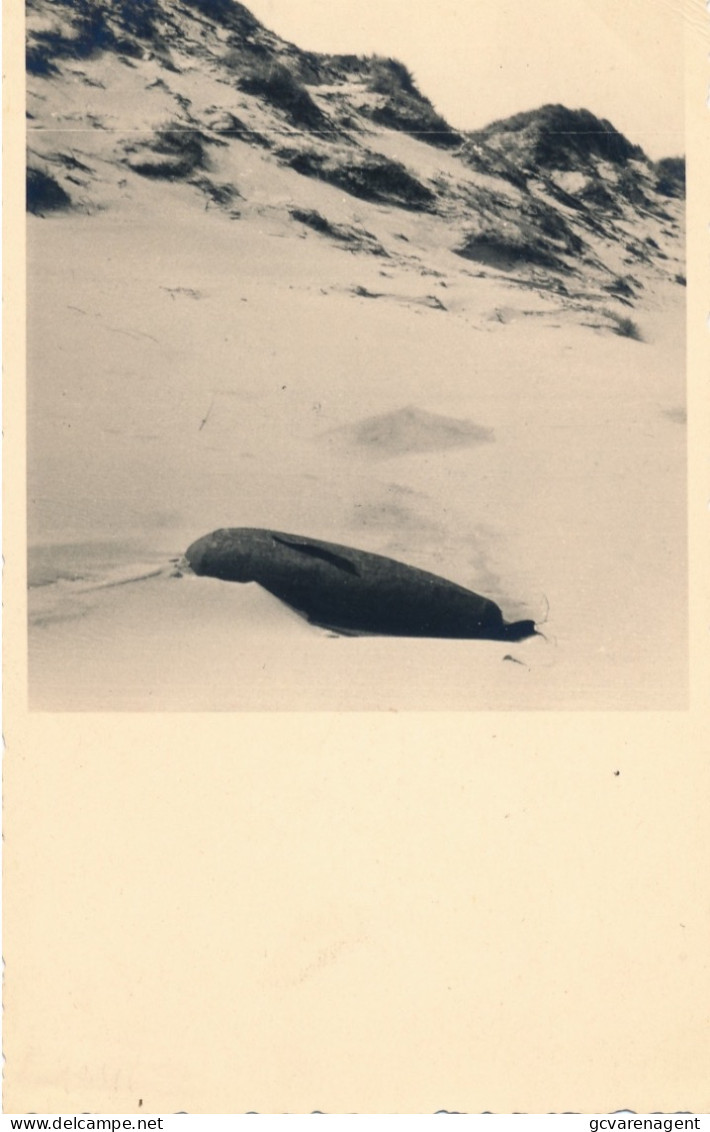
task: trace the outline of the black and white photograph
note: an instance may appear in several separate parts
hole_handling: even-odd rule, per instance
[[[42,711],[680,710],[688,705],[685,302],[686,298],[683,21],[679,7],[661,0],[484,3],[470,0],[27,0],[27,497],[30,708]]]
[[[497,1116],[599,1132],[632,1127],[700,1129],[708,1106],[708,777],[710,322],[710,8],[705,0],[7,0],[4,9],[4,200],[3,1105],[25,1128],[99,1127],[149,1132],[260,1115]]]

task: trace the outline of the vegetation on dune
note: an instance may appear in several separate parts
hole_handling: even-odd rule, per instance
[[[613,329],[615,334],[641,342],[643,341],[643,336],[639,327],[631,318],[619,315],[617,312],[607,309],[602,312],[613,324]]]
[[[241,195],[235,186],[230,183],[217,183],[207,177],[199,177],[194,179],[192,183],[204,193],[208,200],[221,207],[229,209]],[[239,215],[232,211],[233,216]]]
[[[56,16],[64,21],[64,28],[34,30],[26,51],[26,65],[30,74],[45,75],[56,73],[55,59],[66,58],[85,59],[109,49],[133,59],[141,56],[143,46],[135,40],[152,41],[153,47],[162,50],[165,46],[162,35],[158,30],[158,21],[169,16],[159,0],[54,0]],[[244,36],[262,27],[246,8],[235,0],[185,0],[194,10]]]
[[[462,245],[455,249],[458,255],[507,271],[526,264],[569,273],[571,266],[562,257],[575,258],[584,251],[585,244],[561,213],[545,202],[527,195],[514,205],[508,200],[497,200],[489,208],[482,203],[476,226],[467,233]]]
[[[34,31],[26,50],[26,66],[30,74],[49,75],[57,72],[55,60],[62,58],[85,59],[109,49],[136,58],[141,50],[131,36],[151,38],[155,32],[153,20],[158,0],[122,0],[115,4],[107,4],[105,0],[77,0],[73,3],[58,1],[56,8],[57,18],[64,16],[69,25],[57,24],[54,29]]]
[[[304,175],[318,178],[341,188],[355,196],[367,200],[393,204],[416,211],[432,211],[435,206],[436,198],[434,193],[407,170],[404,165],[378,154],[368,153],[359,159],[343,157],[329,159],[325,154],[311,150],[282,149],[278,155],[292,168]]]
[[[25,62],[26,70],[29,75],[48,76],[58,73],[58,69],[53,59],[55,52],[51,40],[46,33],[38,33],[35,37],[35,41],[27,44],[25,54]]]
[[[662,159],[656,163],[655,170],[657,177],[656,189],[661,194],[668,197],[683,198],[685,194],[686,176],[685,159],[681,157],[671,157]]]
[[[603,289],[614,296],[623,300],[635,298],[635,288],[641,287],[638,280],[630,274],[626,276],[617,276],[610,282],[603,285]]]
[[[334,223],[330,221],[315,209],[296,208],[290,208],[290,214],[293,219],[322,235],[329,237],[348,247],[353,250],[365,251],[371,254],[389,258],[388,254],[384,248],[371,233],[364,229],[348,225]]]
[[[619,172],[616,184],[616,193],[633,205],[638,207],[649,208],[652,204],[636,172],[628,167]]]
[[[493,123],[481,130],[469,133],[469,139],[486,143],[502,150],[516,149],[520,164],[562,170],[573,169],[586,162],[594,155],[615,165],[622,165],[632,159],[645,160],[644,152],[639,146],[635,146],[608,121],[597,117],[586,109],[572,110],[557,104],[548,104],[536,110],[523,112]]]
[[[111,6],[112,11],[121,26],[125,31],[143,39],[152,39],[156,34],[156,19],[161,12],[157,0],[121,0],[117,4],[115,0]]]
[[[183,179],[208,165],[204,143],[208,140],[200,130],[178,123],[171,123],[156,132],[152,139],[139,146],[127,147],[128,163],[133,170],[145,176],[161,179]]]
[[[541,235],[557,245],[558,249],[566,254],[575,255],[580,253],[584,247],[583,241],[571,228],[567,220],[559,211],[540,200],[532,198],[523,201],[519,209],[523,225],[529,225],[531,230],[538,230]]]
[[[571,269],[564,262],[538,234],[528,229],[521,228],[517,229],[510,225],[491,224],[480,228],[465,238],[464,243],[455,249],[456,253],[463,257],[503,271],[510,271],[527,264],[567,272]]]
[[[619,202],[612,192],[608,185],[600,180],[590,180],[580,191],[579,196],[584,202],[598,209],[613,213],[620,214],[621,210]]]
[[[315,209],[310,209],[292,208],[290,211],[291,216],[296,220],[310,228],[322,234],[333,236],[336,231],[336,227]]]
[[[469,167],[475,171],[494,177],[501,177],[518,188],[526,190],[528,178],[525,172],[513,161],[500,152],[485,144],[467,138],[464,143],[458,156]]]
[[[235,31],[250,34],[260,28],[261,24],[244,5],[235,0],[184,0],[189,6],[210,19],[222,25]]]
[[[359,113],[382,125],[408,133],[432,144],[449,148],[459,146],[464,139],[434,108],[429,99],[420,92],[410,70],[397,59],[380,56],[332,55],[301,51],[288,44],[279,57],[286,62],[291,72],[306,85],[343,84],[354,78],[360,82],[368,92],[381,96],[376,106],[359,106]],[[255,51],[260,45],[249,44],[249,49]],[[270,53],[264,49],[265,58]]]
[[[445,148],[453,148],[461,144],[461,136],[451,129],[447,122],[431,108],[422,105],[419,101],[404,95],[389,98],[383,105],[374,109],[371,113],[372,120],[378,124],[405,132],[425,142]]]
[[[674,231],[662,231],[672,240],[679,227],[662,207],[685,193],[685,161],[678,156],[653,163],[614,126],[589,111],[550,104],[463,135],[454,130],[421,92],[409,67],[393,57],[306,53],[267,29],[237,0],[29,0],[27,70],[44,78],[59,76],[63,59],[87,59],[108,50],[133,67],[146,92],[160,87],[160,104],[173,99],[175,109],[158,112],[175,118],[153,132],[136,130],[117,142],[116,159],[144,177],[189,181],[217,206],[231,210],[239,195],[230,163],[225,167],[214,147],[228,148],[233,140],[268,149],[278,161],[306,177],[316,178],[362,200],[422,213],[437,213],[458,227],[446,240],[461,257],[505,271],[533,267],[550,273],[582,275],[601,260],[593,239],[619,244],[623,264],[654,263],[671,258],[669,244],[635,238],[621,227],[640,218],[667,221]],[[72,200],[62,185],[73,180],[89,190],[98,177],[94,170],[71,168],[66,154],[48,151],[28,174],[27,209],[39,212],[70,207]],[[431,174],[431,159],[418,161],[419,148],[407,146],[408,165],[368,147],[367,137],[375,132],[372,123],[409,134],[431,145],[455,148],[460,170]],[[312,208],[290,209],[293,219],[353,250],[388,254],[373,236],[362,229],[334,223]],[[198,111],[178,78],[167,82],[166,70],[179,74],[169,55],[173,44],[207,82],[216,83],[210,106]],[[597,279],[597,285],[629,307],[639,285],[617,265]],[[106,90],[102,64],[68,68],[72,79]],[[681,283],[678,261],[664,271]],[[87,124],[104,127],[103,118],[86,113]],[[42,161],[59,175],[59,181],[42,170]]]
[[[436,145],[449,148],[459,146],[463,139],[434,108],[431,102],[418,89],[408,68],[396,59],[374,56],[369,62],[370,77],[368,85],[373,92],[385,96],[385,101],[370,112],[373,121],[391,128],[398,129]]]
[[[371,77],[371,89],[377,93],[397,95],[403,93],[420,99],[424,98],[417,87],[412,72],[404,63],[395,58],[375,55],[368,60]]]
[[[42,215],[46,212],[66,209],[71,206],[71,198],[58,182],[48,173],[36,167],[28,166],[26,174],[26,206],[28,211],[36,215]]]
[[[220,111],[218,107],[213,107],[206,119],[206,124],[213,133],[221,137],[231,137],[250,142],[266,148],[270,148],[270,143],[262,134],[252,129],[241,119],[230,111]]]
[[[247,58],[243,52],[234,51],[225,60],[231,68],[241,70],[236,85],[245,93],[263,97],[274,107],[284,112],[292,123],[312,131],[332,132],[332,123],[315,103],[305,86],[287,66],[268,57],[261,60],[255,57]]]

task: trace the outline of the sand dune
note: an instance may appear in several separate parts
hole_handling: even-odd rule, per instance
[[[372,306],[311,284],[316,248],[305,258],[300,238],[249,232],[215,214],[198,220],[177,193],[169,218],[31,220],[30,243],[36,268],[31,306],[32,440],[30,447],[31,560],[41,587],[31,590],[31,681],[34,707],[58,709],[441,709],[683,706],[685,692],[684,433],[677,410],[683,402],[682,303],[659,284],[638,318],[651,342],[640,343],[549,316],[490,323],[491,285],[488,280],[456,279],[462,315],[410,306]],[[95,585],[118,568],[130,576],[134,562],[166,567],[195,537],[222,525],[269,526],[389,554],[455,580],[500,603],[507,617],[545,619],[543,639],[517,645],[331,638],[295,619],[282,605],[249,587],[159,576],[100,591]],[[366,270],[323,242],[317,243],[317,278],[335,283]]]
[[[281,70],[244,80],[215,23],[184,11],[168,69],[163,51],[137,50],[129,65],[112,51],[65,57],[59,53],[45,73],[47,40],[40,39],[31,86],[30,164],[38,170],[28,225],[30,679],[32,707],[51,710],[572,709],[682,708],[686,698],[685,405],[682,204],[673,185],[661,196],[657,170],[632,148],[617,159],[579,149],[577,176],[529,164],[545,136],[546,114],[521,115],[519,134],[491,127],[482,144],[443,133],[428,141],[410,135],[412,113],[432,122],[432,108],[418,96],[385,97],[380,63],[328,60],[311,86],[282,71],[298,50],[262,33]],[[267,527],[373,551],[437,573],[495,601],[509,620],[533,618],[546,636],[517,644],[337,637],[312,628],[258,588],[176,576],[173,564],[195,538],[222,526]],[[505,147],[520,144],[519,169]]]

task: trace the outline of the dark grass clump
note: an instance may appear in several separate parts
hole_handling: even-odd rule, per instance
[[[117,47],[117,38],[107,18],[106,10],[95,0],[77,0],[74,24],[75,39],[73,41],[76,53],[84,58],[104,50]]]
[[[26,175],[26,207],[29,212],[35,215],[41,216],[48,212],[68,209],[72,204],[71,199],[65,190],[52,176],[36,167],[28,167]]]
[[[414,211],[433,211],[435,204],[435,195],[430,189],[419,181],[400,163],[379,155],[369,154],[361,161],[328,161],[324,155],[311,151],[296,151],[285,149],[280,152],[281,158],[292,168],[303,175],[314,177],[335,185],[354,196],[368,201],[387,203]]]
[[[569,268],[562,259],[552,251],[549,244],[534,233],[512,230],[504,232],[492,227],[488,227],[468,236],[463,245],[455,249],[456,253],[463,257],[496,269],[508,272],[524,266],[533,266],[568,272]]]
[[[58,73],[57,60],[64,59],[84,60],[106,51],[114,51],[125,61],[140,57],[144,49],[142,41],[150,41],[154,49],[165,52],[165,44],[158,28],[161,11],[159,0],[55,0],[57,10],[63,9],[70,22],[70,30],[68,34],[58,28],[32,32],[26,51],[27,70],[32,74],[48,76]],[[227,0],[227,7],[233,15],[242,6]],[[163,64],[170,66],[167,57]]]
[[[598,157],[617,166],[622,166],[632,159],[644,160],[644,152],[639,146],[635,146],[606,119],[600,119],[586,109],[571,110],[559,104],[549,104],[535,110],[523,112],[506,119],[496,121],[483,129],[468,134],[473,141],[492,144],[505,151],[513,148],[517,151],[519,164],[532,168],[576,169],[580,161],[585,163],[592,157]]]
[[[354,76],[371,92],[382,97],[380,103],[372,108],[360,107],[358,114],[369,117],[373,121],[392,129],[408,133],[430,144],[451,148],[461,145],[463,138],[434,108],[430,100],[421,93],[410,70],[397,59],[380,56],[339,55],[317,55],[299,52],[299,58],[292,61],[291,65],[308,84],[340,83]],[[356,122],[341,120],[341,124],[357,129]]]
[[[644,341],[641,331],[637,323],[629,317],[623,316],[614,311],[606,309],[602,313],[613,322],[613,332],[622,337],[628,338],[640,342]]]
[[[385,97],[383,104],[371,111],[372,120],[389,128],[400,130],[429,143],[450,149],[461,144],[463,139],[434,108],[431,102],[418,89],[408,68],[396,59],[375,56],[369,63],[372,74],[368,85],[372,91]]]
[[[230,183],[217,183],[206,177],[198,177],[193,182],[196,187],[200,189],[211,202],[220,207],[225,208],[230,208],[236,200],[240,199],[241,195],[235,186]]]
[[[594,180],[589,182],[584,186],[579,194],[583,201],[596,209],[617,215],[621,212],[618,202],[609,189],[603,182]]]
[[[160,12],[157,0],[124,0],[115,6],[116,16],[124,30],[142,39],[152,39],[156,34],[156,19]]]
[[[382,257],[389,258],[386,250],[379,242],[374,235],[366,230],[348,225],[334,223],[330,221],[315,209],[290,208],[290,215],[295,220],[321,235],[326,236],[336,241],[348,250],[355,251],[361,251]]]
[[[159,131],[152,142],[130,157],[128,163],[133,170],[145,176],[161,179],[174,180],[187,178],[197,171],[208,167],[204,143],[206,139],[199,130],[179,125],[170,125]]]
[[[246,93],[263,98],[277,109],[285,113],[292,124],[313,131],[332,133],[333,128],[331,122],[316,104],[304,85],[288,67],[267,57],[262,60],[251,58],[246,64],[245,71],[238,80],[239,89]],[[228,61],[232,67],[245,63],[242,53],[236,52]]]
[[[221,25],[241,34],[251,34],[261,28],[260,23],[244,5],[234,0],[185,0],[189,6],[210,19]]]
[[[415,83],[413,75],[407,66],[397,59],[389,57],[374,56],[369,62],[372,74],[371,89],[377,93],[386,94],[405,94],[416,97],[421,98],[422,96]]]
[[[627,317],[622,317],[617,322],[615,333],[620,336],[632,339],[638,341],[642,341],[643,337],[637,324],[631,319]]]
[[[139,58],[143,49],[136,39],[151,40],[160,44],[160,37],[156,31],[155,21],[159,11],[157,0],[116,0],[111,4],[98,0],[76,0],[71,4],[60,5],[70,11],[71,33],[66,36],[59,28],[32,32],[26,50],[26,66],[29,73],[41,76],[50,76],[58,73],[57,61],[63,59],[85,60],[106,51],[114,51],[123,57]]]
[[[461,144],[462,137],[453,130],[442,116],[424,102],[403,93],[395,97],[391,97],[380,107],[374,109],[371,113],[372,120],[378,124],[407,133],[425,142],[444,148],[454,148]]]
[[[523,170],[513,161],[500,152],[482,143],[465,140],[459,155],[460,159],[468,166],[478,172],[493,176],[499,176],[515,186],[523,190],[527,189],[528,178]]]
[[[544,202],[530,198],[521,202],[520,209],[523,225],[529,225],[531,230],[538,231],[545,237],[556,244],[561,251],[571,255],[580,254],[585,246],[582,240],[571,228],[562,214]]]
[[[264,139],[254,131],[241,119],[230,111],[221,111],[216,107],[210,109],[205,120],[209,129],[216,134],[221,136],[237,138],[241,140],[254,141],[260,139],[263,144]]]
[[[572,269],[562,256],[577,257],[584,251],[584,242],[570,227],[563,216],[544,202],[529,198],[524,200],[513,210],[507,208],[504,216],[490,215],[481,219],[478,228],[470,232],[456,252],[464,257],[504,271],[509,271],[527,265],[545,268],[560,272],[568,272]]]
[[[630,168],[620,170],[617,181],[617,192],[627,201],[636,208],[649,208],[653,205],[645,192],[635,171]]]
[[[604,285],[602,289],[615,296],[628,299],[633,298],[635,293],[633,285],[636,281],[630,276],[625,277],[617,276],[610,282]]]
[[[296,220],[317,232],[324,235],[334,236],[336,232],[335,226],[316,210],[312,209],[291,208],[290,212],[291,216]]]
[[[682,199],[685,195],[686,179],[685,159],[681,157],[671,157],[662,159],[656,163],[655,170],[657,177],[656,189],[663,196]]]
[[[83,60],[107,48],[116,47],[116,39],[106,24],[102,14],[97,14],[93,19],[88,17],[78,20],[75,25],[76,35],[71,37],[64,36],[60,31],[47,31],[35,32],[26,50],[26,65],[29,72],[35,75],[50,75],[58,73],[57,60],[65,58]]]
[[[27,45],[25,56],[26,67],[27,73],[36,76],[47,77],[58,73],[58,69],[53,59],[54,53],[50,44],[38,38],[36,42]]]

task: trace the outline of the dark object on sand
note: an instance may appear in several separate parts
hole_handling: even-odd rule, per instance
[[[497,604],[443,578],[386,557],[314,539],[262,529],[220,529],[194,542],[186,552],[187,561],[195,573],[233,582],[255,582],[318,626],[344,631],[401,636],[518,641],[537,633],[532,619],[506,624]]]

